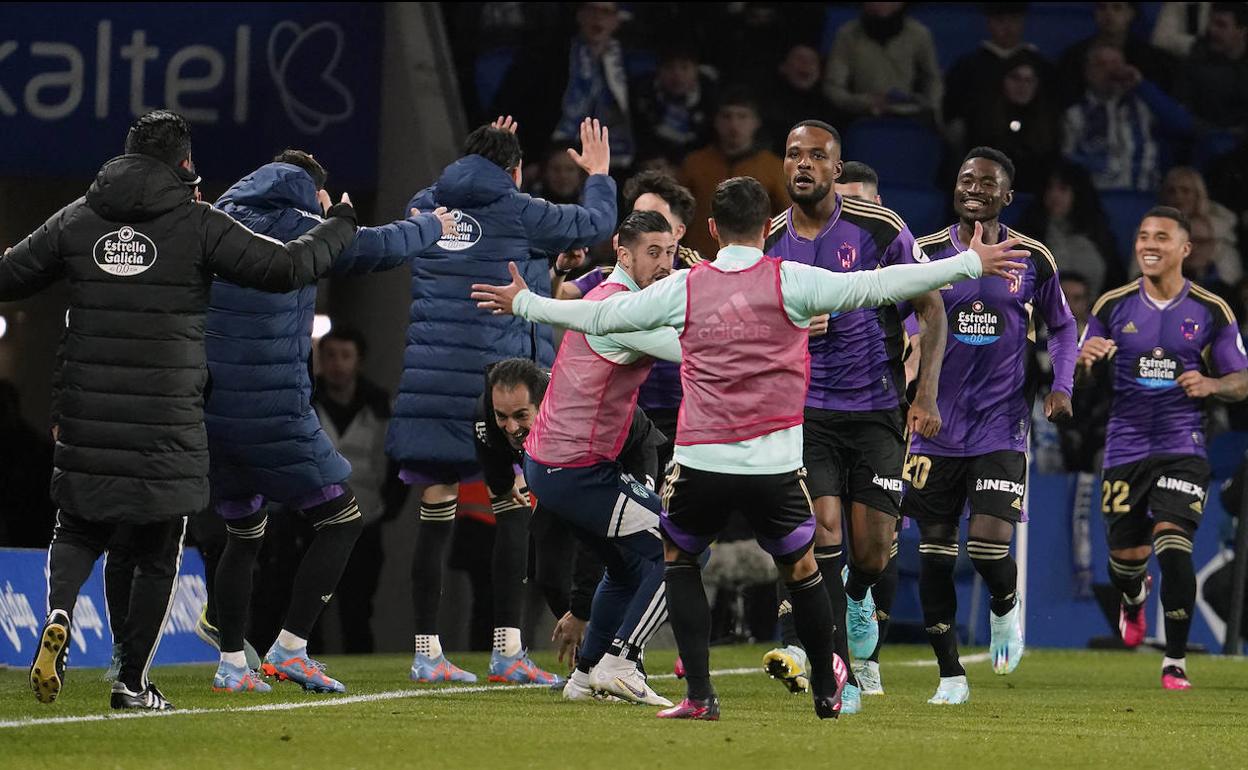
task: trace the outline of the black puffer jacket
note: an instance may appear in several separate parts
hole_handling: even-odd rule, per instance
[[[316,280],[354,237],[355,214],[348,205],[336,205],[325,222],[288,245],[257,235],[209,205],[195,202],[187,173],[144,155],[123,155],[106,162],[85,196],[64,208],[0,259],[0,302],[28,297],[62,277],[70,282],[70,310],[60,352],[58,387],[54,405],[59,430],[51,496],[62,509],[90,520],[143,523],[194,513],[208,506],[208,455],[202,408],[207,376],[204,348],[204,318],[214,272],[237,284],[277,292],[291,291]]]

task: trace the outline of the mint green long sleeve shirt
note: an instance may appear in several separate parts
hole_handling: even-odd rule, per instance
[[[895,303],[960,280],[978,278],[983,272],[978,254],[968,250],[955,257],[919,265],[896,265],[872,271],[837,273],[787,260],[780,265],[782,294],[785,310],[795,324],[805,329],[813,316],[859,308]],[[522,290],[513,301],[513,314],[531,321],[562,326],[595,336],[643,332],[668,327],[678,332],[683,329],[687,304],[686,281],[688,271],[678,271],[642,290],[616,294],[602,301],[552,300]],[[745,441],[720,444],[676,445],[675,460],[682,465],[704,471],[743,475],[764,475],[791,472],[802,467],[802,426],[797,426]],[[725,271],[746,270],[764,257],[757,248],[734,245],[722,248],[712,265]]]

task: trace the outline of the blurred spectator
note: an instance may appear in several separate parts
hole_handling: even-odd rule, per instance
[[[1082,98],[1087,87],[1085,64],[1089,50],[1095,45],[1107,45],[1121,52],[1126,62],[1139,70],[1145,78],[1168,90],[1173,83],[1174,60],[1166,53],[1132,34],[1131,27],[1136,18],[1137,10],[1132,2],[1101,2],[1095,4],[1094,18],[1097,30],[1094,35],[1069,47],[1058,62],[1059,82],[1063,89],[1064,104],[1070,104]]]
[[[691,49],[671,45],[663,50],[655,76],[635,89],[633,116],[640,152],[649,155],[659,154],[680,161],[690,151],[708,141],[715,97],[715,79],[701,67],[697,54]]]
[[[362,376],[360,369],[367,350],[365,338],[354,330],[335,325],[318,343],[319,376],[314,389],[313,403],[323,428],[337,449],[352,464],[351,486],[364,519],[364,527],[338,586],[335,600],[338,604],[345,653],[372,653],[374,646],[371,630],[373,598],[378,586],[383,558],[381,526],[387,512],[382,492],[386,477],[387,461],[384,452],[387,422],[391,414],[390,397],[383,389]]]
[[[770,74],[796,39],[806,39],[812,32],[817,35],[822,33],[828,4],[812,2],[734,2],[725,3],[672,4],[689,9],[685,26],[675,28],[685,35],[699,35],[705,60],[717,69],[722,83],[753,82],[761,73]],[[653,5],[641,2],[640,6]]]
[[[1005,152],[1015,164],[1017,172],[1014,190],[1035,194],[1043,188],[1045,174],[1059,153],[1059,130],[1060,114],[1055,106],[1047,97],[1042,86],[1043,61],[1034,52],[1022,51],[1004,63],[1005,74],[995,85],[995,94],[982,94],[986,100],[968,117],[967,144],[971,146],[990,146]]]
[[[1237,248],[1236,217],[1230,210],[1210,198],[1203,178],[1198,170],[1191,167],[1182,166],[1173,168],[1166,175],[1159,200],[1161,204],[1175,207],[1191,219],[1202,218],[1208,231],[1208,259],[1216,268],[1217,274],[1224,282],[1235,284],[1243,275],[1243,262]],[[1196,232],[1192,236],[1195,251]]]
[[[1023,53],[1032,54],[1034,65],[1042,81],[1048,81],[1048,73],[1043,71],[1046,66],[1036,47],[1024,40],[1025,20],[1028,3],[990,3],[982,5],[989,36],[974,52],[964,55],[953,64],[945,78],[943,117],[946,122],[973,120],[976,112],[986,100],[991,101],[1000,90],[1001,82],[1007,71],[1015,65],[1015,57]],[[968,146],[976,146],[978,142],[968,141]],[[1011,154],[1011,160],[1019,160]]]
[[[715,140],[709,145],[688,155],[677,174],[680,182],[691,190],[697,202],[697,207],[686,238],[686,244],[711,260],[718,252],[718,246],[710,235],[707,224],[710,213],[710,205],[716,186],[726,179],[738,176],[750,176],[760,181],[768,192],[774,213],[778,213],[789,205],[789,201],[780,157],[757,144],[761,123],[756,101],[748,91],[736,89],[724,93],[714,119]]]
[[[1196,116],[1218,128],[1234,129],[1242,134],[1248,122],[1248,2],[1212,3],[1206,34],[1196,43],[1183,67],[1178,88],[1179,95]]]
[[[1209,21],[1210,2],[1164,2],[1158,14],[1151,37],[1152,44],[1179,59],[1186,58],[1197,40],[1203,35]]]
[[[573,144],[562,142],[555,142],[549,147],[541,163],[539,176],[530,189],[531,194],[557,204],[580,204],[583,185],[588,177],[566,152]]]
[[[1110,405],[1112,401],[1112,377],[1100,376],[1093,381],[1077,383],[1072,395],[1072,406],[1075,418],[1056,425],[1063,469],[1068,472],[1098,472],[1100,468],[1100,454],[1103,446]],[[1062,289],[1081,335],[1086,327],[1092,303],[1098,292],[1092,290],[1085,276],[1077,272],[1059,268]],[[1038,355],[1048,355],[1038,344],[1036,350]]]
[[[19,391],[9,380],[0,380],[0,545],[8,547],[46,548],[51,539],[56,509],[50,498],[50,487],[53,464],[53,446],[50,437],[28,425],[22,417]]]
[[[1084,71],[1087,90],[1082,99],[1066,110],[1063,129],[1063,155],[1090,170],[1095,188],[1102,190],[1154,190],[1158,183],[1162,148],[1160,140],[1163,136],[1188,136],[1193,128],[1191,115],[1123,59],[1122,51],[1109,44],[1098,42],[1087,49],[1087,59]]]
[[[609,128],[612,169],[625,168],[633,164],[635,144],[630,118],[629,90],[624,64],[624,51],[615,36],[621,22],[618,4],[608,2],[580,3],[576,14],[577,32],[570,40],[526,46],[504,80],[497,99],[498,111],[516,117],[527,155],[534,156],[550,141],[576,141],[580,124],[585,117],[597,118]]]
[[[839,124],[839,114],[824,94],[821,84],[823,69],[819,53],[814,46],[801,42],[789,48],[770,82],[764,84],[765,91],[764,132],[769,146],[779,155],[783,155],[787,135],[792,126],[804,119],[819,119],[834,125]]]
[[[1077,274],[1086,285],[1089,293],[1094,297],[1125,282],[1126,274],[1121,260],[1117,254],[1104,210],[1086,171],[1074,164],[1060,160],[1043,179],[1040,194],[1019,221],[1019,231],[1044,243],[1053,254],[1063,278],[1069,273]]]
[[[1235,294],[1230,286],[1242,277],[1242,266],[1238,264],[1238,260],[1229,265],[1217,261],[1218,242],[1214,234],[1214,227],[1210,218],[1202,213],[1190,217],[1192,251],[1183,262],[1183,273],[1185,277],[1224,298],[1230,298]]]
[[[852,116],[913,116],[938,121],[942,95],[942,80],[931,33],[924,25],[905,14],[905,3],[895,2],[863,2],[863,13],[859,18],[846,23],[837,31],[826,69],[824,92],[838,109]]]

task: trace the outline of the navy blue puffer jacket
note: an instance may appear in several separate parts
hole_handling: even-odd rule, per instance
[[[472,283],[509,284],[508,261],[515,261],[531,290],[543,296],[550,296],[548,255],[608,239],[614,230],[617,214],[615,182],[607,175],[591,175],[585,183],[582,205],[558,205],[520,192],[509,174],[481,155],[467,155],[447,167],[434,186],[418,193],[408,206],[424,210],[443,205],[458,216],[457,234],[434,245],[412,261],[412,300],[399,395],[387,439],[387,454],[403,463],[475,464],[473,437],[474,409],[483,390],[486,365],[510,357],[529,357],[548,369],[553,364],[554,352],[551,330],[511,316],[495,316],[477,308],[470,295]]]
[[[208,433],[213,497],[218,501],[248,498],[258,494],[277,501],[292,501],[350,477],[350,464],[334,449],[310,403],[312,387],[309,371],[312,327],[316,301],[316,284],[281,295],[247,289],[219,278],[213,282],[205,342],[212,387],[204,410]],[[300,237],[319,222],[316,186],[308,173],[291,164],[269,163],[236,183],[214,205],[256,232],[286,243]],[[352,245],[334,262],[333,272],[338,275],[384,270],[404,265],[410,256],[426,250],[442,233],[437,217],[428,214],[375,228],[360,228]]]

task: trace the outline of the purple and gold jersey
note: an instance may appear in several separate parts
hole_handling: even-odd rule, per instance
[[[680,364],[656,359],[649,376],[641,386],[638,397],[638,405],[645,411],[674,410],[679,408],[683,397],[683,392],[680,380]],[[582,297],[602,283],[615,268],[613,265],[597,267],[571,282],[580,290]],[[690,268],[704,260],[696,250],[683,246],[679,246],[674,259],[674,269],[685,269]]]
[[[1112,359],[1114,396],[1107,431],[1104,466],[1108,468],[1163,454],[1205,456],[1202,401],[1188,397],[1175,380],[1184,372],[1193,370],[1217,377],[1248,368],[1248,359],[1233,313],[1224,301],[1200,287],[1187,282],[1178,296],[1164,307],[1145,293],[1143,278],[1104,294],[1095,305],[1083,337],[1099,336],[1113,341],[1118,347]]]
[[[827,335],[810,339],[811,373],[806,405],[813,408],[851,412],[886,410],[898,407],[905,393],[902,357],[904,343],[900,315],[895,305],[832,314]],[[764,249],[765,254],[841,273],[875,269],[894,264],[913,263],[919,253],[911,233],[899,216],[883,206],[837,195],[837,206],[825,227],[812,241],[798,236],[793,229],[791,208],[774,218]]]
[[[1050,333],[1048,347],[1053,363],[1054,379],[1053,390],[1071,395],[1077,348],[1077,326],[1064,298],[1054,258],[1043,244],[1002,226],[999,238],[1016,237],[1029,252],[1027,272],[1012,279],[993,276],[959,282],[940,290],[948,320],[948,335],[938,389],[938,406],[944,424],[932,440],[913,434],[910,451],[915,454],[955,457],[979,456],[1002,450],[1026,451],[1032,408],[1032,393],[1027,376],[1034,338],[1033,311],[1038,310]],[[956,225],[917,240],[925,259],[939,260],[951,257],[968,248],[958,240]]]

